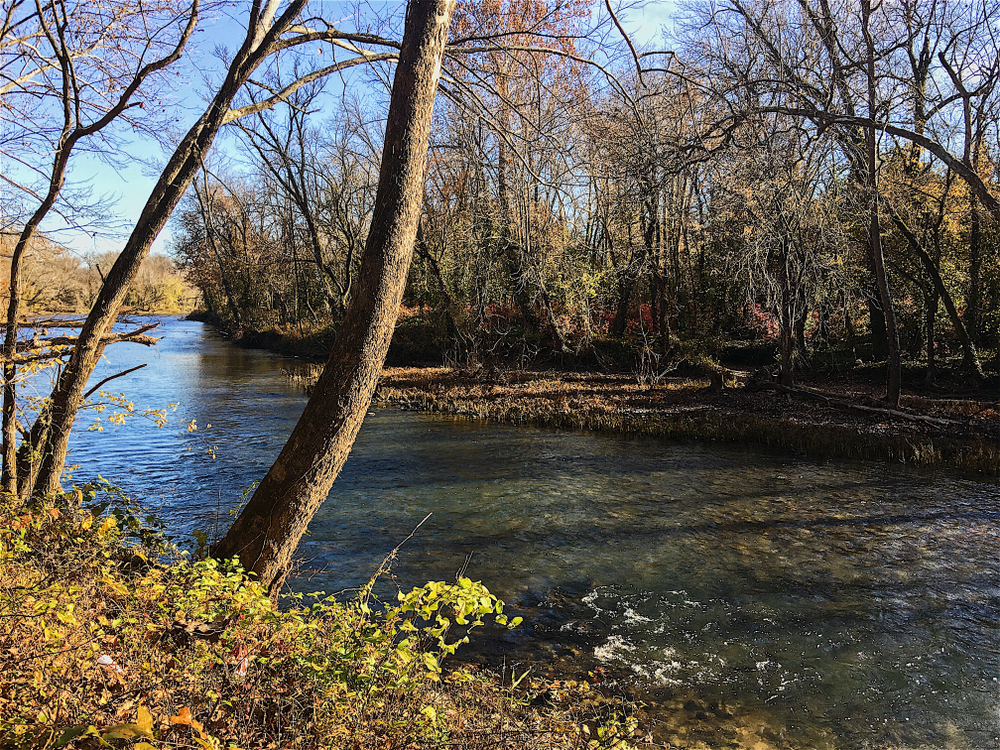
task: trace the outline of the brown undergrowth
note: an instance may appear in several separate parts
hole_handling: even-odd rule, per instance
[[[825,404],[784,393],[754,391],[738,386],[714,391],[708,379],[671,378],[652,385],[638,383],[634,376],[618,375],[536,372],[469,372],[446,368],[386,368],[378,395],[381,402],[404,408],[441,412],[514,424],[528,424],[564,429],[597,430],[689,440],[701,440],[749,445],[816,456],[896,461],[924,465],[942,465],[994,474],[1000,472],[1000,415],[995,402],[957,399],[931,399],[904,395],[899,416],[886,413],[853,411],[835,403]],[[831,395],[877,409],[879,404],[865,394],[844,389]],[[906,414],[936,417],[941,423],[932,424],[907,418]],[[307,382],[309,373],[298,375]]]
[[[636,722],[605,702],[601,711],[577,709],[587,686],[564,692],[561,702],[531,706],[539,686],[516,689],[489,673],[441,667],[464,639],[452,632],[457,625],[463,634],[486,619],[505,623],[501,603],[481,583],[460,579],[454,583],[432,582],[399,595],[397,602],[376,602],[368,585],[347,601],[321,595],[286,598],[279,608],[235,561],[194,560],[165,545],[132,506],[104,500],[109,488],[88,486],[47,504],[28,507],[7,504],[0,508],[0,747],[25,749],[131,747],[136,750],[270,748],[627,748]]]

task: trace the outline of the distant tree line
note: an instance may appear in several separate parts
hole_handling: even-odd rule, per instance
[[[105,273],[113,264],[117,254],[110,252],[80,258],[68,248],[42,235],[36,235],[24,254],[22,288],[23,302],[28,312],[61,312],[72,313],[86,311],[93,304]],[[146,258],[135,281],[125,298],[125,306],[133,311],[171,313],[191,311],[199,302],[200,292],[186,282],[171,258],[161,254],[155,254]],[[0,234],[0,279],[9,279],[11,253],[16,237]],[[9,298],[9,282],[0,280],[0,298]]]

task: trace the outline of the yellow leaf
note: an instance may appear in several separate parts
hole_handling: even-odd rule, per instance
[[[151,714],[145,706],[140,705],[137,712],[137,719],[136,724],[147,732],[152,732],[153,724],[153,719]]]
[[[134,745],[133,750],[160,750],[155,746],[146,742],[139,742]]]
[[[99,536],[102,536],[106,534],[112,529],[116,528],[116,522],[114,516],[107,516],[99,526],[97,531]]]

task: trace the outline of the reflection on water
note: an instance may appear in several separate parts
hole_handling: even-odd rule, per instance
[[[1000,743],[1000,637],[997,627],[1000,604],[1000,497],[993,483],[890,466],[806,461],[744,451],[605,435],[548,432],[392,411],[370,413],[344,472],[302,544],[304,566],[313,572],[301,588],[339,590],[359,585],[428,512],[434,514],[404,546],[393,574],[400,586],[453,576],[462,566],[526,614],[526,627],[510,635],[495,635],[489,650],[516,660],[536,648],[566,656],[578,667],[626,674],[654,700],[681,706],[687,739],[727,744],[734,732],[711,735],[711,722],[728,711],[767,724],[757,735],[776,745],[851,747],[997,747]],[[73,446],[79,480],[99,472],[163,505],[175,528],[209,527],[239,501],[242,490],[266,471],[305,402],[280,373],[287,360],[234,348],[198,323],[169,321],[157,353],[130,345],[111,352],[106,375],[147,360],[148,368],[115,382],[141,407],[180,402],[174,423],[163,431],[139,421],[103,434],[84,433]],[[192,419],[211,428],[188,434],[181,424]],[[204,451],[217,445],[217,459]]]

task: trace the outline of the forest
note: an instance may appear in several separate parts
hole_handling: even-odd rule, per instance
[[[663,43],[610,72],[579,61],[596,58],[587,6],[552,8],[480,5],[458,23],[510,39],[518,48],[463,57],[436,108],[420,228],[404,300],[406,318],[419,317],[426,360],[466,363],[488,360],[604,363],[667,372],[684,358],[717,357],[727,341],[772,341],[782,384],[815,366],[849,370],[857,362],[886,362],[889,401],[898,402],[901,361],[933,384],[942,366],[982,383],[998,343],[995,191],[997,54],[994,7],[906,3],[860,15],[849,6],[813,8],[809,3],[695,4],[677,13]],[[224,171],[203,170],[178,213],[174,250],[214,317],[233,331],[337,329],[352,294],[377,182],[380,132],[361,101],[353,99],[329,121],[308,118],[322,92],[318,84],[297,90],[292,106],[258,113],[237,125],[244,163]],[[527,17],[537,31],[561,39],[561,55],[536,52],[515,34]],[[617,362],[607,340],[630,342],[627,362]]]
[[[997,732],[995,709],[979,706],[992,660],[995,498],[989,481],[1000,471],[1000,226],[1000,1],[722,0],[657,4],[547,0],[410,0],[404,5],[288,0],[1,0],[0,26],[0,244],[5,308],[0,489],[0,747],[46,748],[584,747],[974,747]],[[549,468],[503,463],[522,453],[555,461],[554,440],[596,440],[559,460],[613,457],[562,475],[554,497],[584,498],[560,517],[536,489],[511,491],[496,508],[472,480],[440,491],[425,517],[408,519],[363,581],[332,579],[340,595],[309,590],[303,552],[348,546],[350,505],[335,501],[363,429],[408,430],[410,410],[471,417],[441,452],[450,460],[502,434],[505,445],[459,470],[500,482],[545,481]],[[258,463],[252,444],[229,458],[210,533],[204,484],[179,486],[201,470],[165,471],[209,415],[178,410],[170,388],[229,395],[242,432],[268,447]],[[404,464],[419,495],[418,456],[441,422],[427,422],[368,478],[363,535],[374,549],[394,512],[377,489]],[[453,582],[411,576],[399,552],[427,522],[432,557],[462,551]],[[258,399],[256,376],[276,360],[234,354],[241,345],[299,357],[266,397],[295,392],[294,418]],[[106,430],[132,450],[122,486],[85,460],[90,433]],[[147,199],[128,216],[116,215],[103,180],[138,164],[149,177]],[[559,576],[579,568],[579,579],[509,585],[557,549]],[[453,658],[478,627],[496,651],[481,664]],[[613,538],[624,557],[597,567],[588,534]],[[549,638],[560,660],[505,658]],[[164,404],[137,404],[129,392],[166,381]],[[861,714],[865,690],[845,674],[873,684],[885,715]],[[125,431],[142,421],[184,436],[186,444]],[[523,546],[527,560],[488,568],[496,549]],[[459,496],[483,517],[444,527]],[[188,320],[139,317],[185,309],[197,297],[200,309]],[[466,571],[481,552],[493,591]],[[942,474],[894,473],[900,464],[942,467]],[[709,632],[732,633],[685,657]],[[142,361],[115,354],[143,347],[157,353]],[[964,724],[947,704],[952,694],[967,708]],[[636,28],[649,9],[657,29]]]

